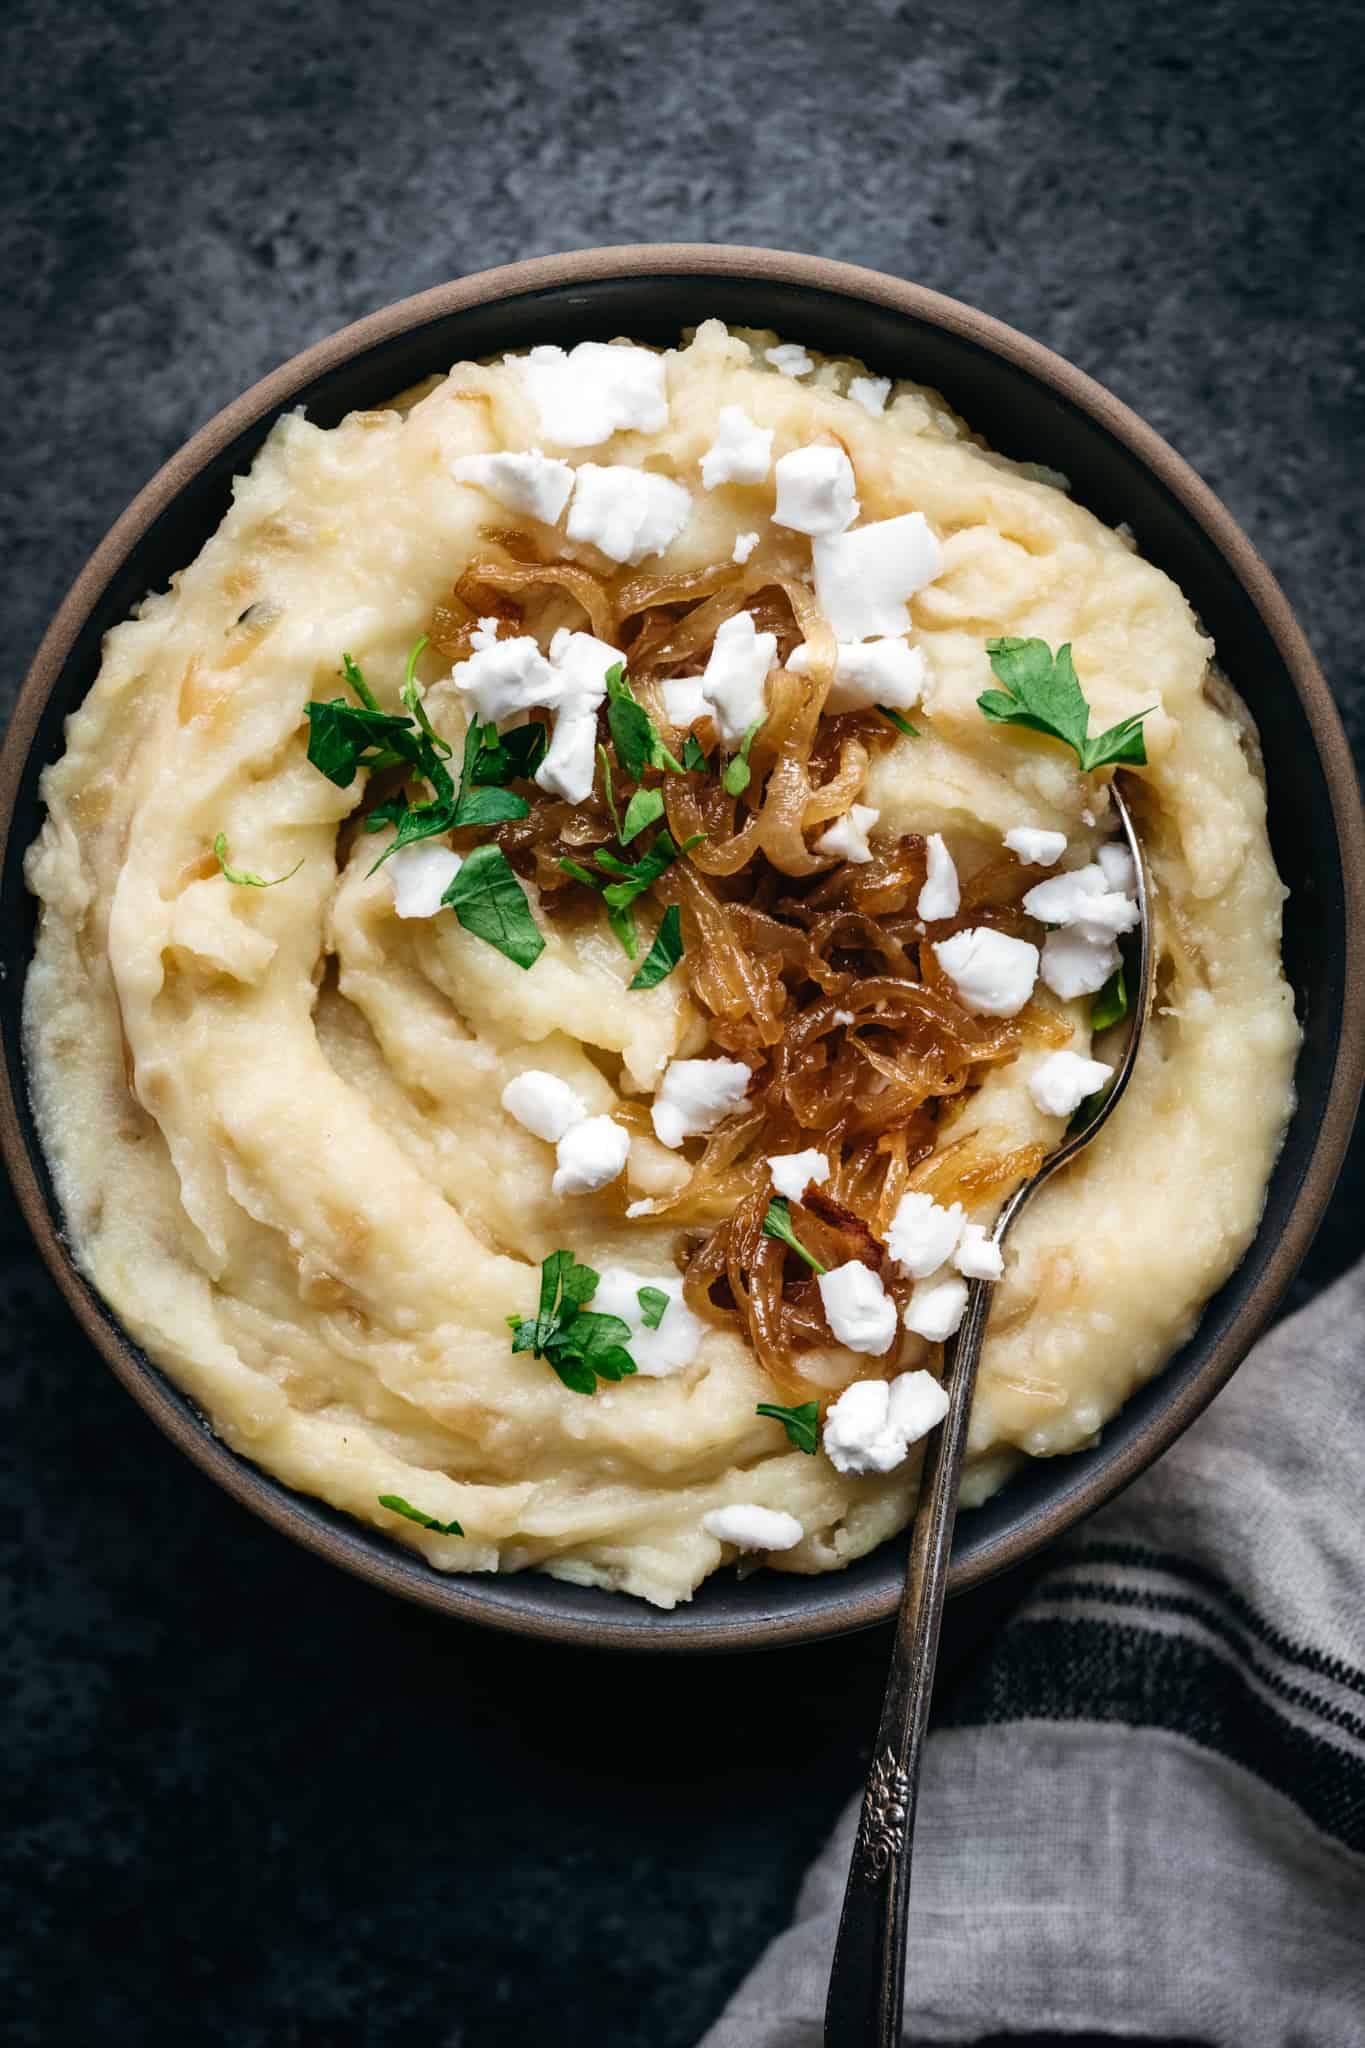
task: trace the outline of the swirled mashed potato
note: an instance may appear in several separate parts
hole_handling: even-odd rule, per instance
[[[624,1176],[594,1195],[553,1195],[554,1151],[501,1108],[506,1082],[531,1066],[567,1080],[594,1115],[651,1095],[669,1058],[704,1049],[682,975],[628,994],[632,967],[602,924],[560,925],[534,906],[546,945],[528,972],[447,915],[401,920],[373,840],[346,829],[366,778],[339,790],[306,760],[305,701],[335,696],[342,649],[395,710],[405,657],[500,509],[450,472],[458,457],[501,448],[645,468],[691,493],[685,524],[652,566],[677,570],[729,559],[741,534],[769,530],[773,479],[703,488],[699,467],[730,404],[773,433],[772,455],[831,439],[852,459],[863,523],[917,509],[942,543],[942,572],[913,599],[913,639],[926,661],[919,731],[876,755],[863,794],[885,833],[941,833],[966,874],[1019,826],[1065,833],[1075,863],[1113,835],[1104,788],[1053,741],[988,723],[977,708],[994,634],[1071,643],[1098,730],[1149,706],[1140,816],[1155,886],[1161,965],[1151,1035],[1130,1093],[1101,1142],[1030,1207],[1010,1245],[974,1404],[966,1498],[984,1498],[1021,1458],[1075,1450],[1167,1359],[1249,1244],[1289,1107],[1296,1026],[1278,955],[1282,890],[1268,848],[1255,736],[1181,590],[1046,475],[993,455],[929,392],[901,383],[880,413],[846,394],[861,365],[768,361],[771,338],[706,327],[666,358],[667,418],[588,447],[556,446],[517,362],[459,367],[409,403],[321,430],[297,414],[278,423],[200,557],[107,638],[101,671],[43,785],[48,817],[27,865],[42,917],[26,1000],[29,1067],[39,1123],[78,1263],[130,1333],[195,1401],[225,1442],[281,1479],[412,1543],[441,1571],[543,1570],[672,1605],[735,1553],[704,1519],[739,1504],[795,1516],[802,1535],[771,1563],[805,1574],[845,1565],[906,1522],[919,1460],[861,1477],[799,1450],[755,1406],[774,1391],[733,1326],[709,1327],[685,1369],[577,1394],[509,1340],[507,1316],[533,1310],[542,1258],[563,1244],[591,1266],[673,1276],[676,1230],[628,1208],[675,1184],[687,1155],[636,1135]],[[1064,1124],[1032,1100],[1019,1063],[997,1069],[963,1114],[1009,1143],[1058,1142]],[[430,651],[418,673],[458,756],[463,710]],[[222,832],[234,861],[280,886],[231,886],[209,849]],[[832,1346],[821,1367],[832,1390],[869,1372],[868,1362]],[[583,622],[562,594],[546,593],[536,635]],[[423,1529],[378,1505],[401,1495],[464,1536]],[[591,542],[568,540],[524,520],[564,558],[605,566]],[[1076,1051],[1087,1051],[1089,1001],[1064,1005]],[[938,1355],[905,1334],[900,1369]]]

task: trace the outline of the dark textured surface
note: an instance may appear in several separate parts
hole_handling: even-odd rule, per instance
[[[751,4],[417,7],[12,2],[0,31],[5,73],[4,522],[7,693],[80,562],[136,488],[190,431],[265,369],[348,319],[449,276],[548,249],[639,239],[749,240],[865,261],[964,297],[1065,352],[1152,420],[1220,492],[1286,585],[1361,745],[1365,696],[1356,673],[1361,393],[1360,72],[1349,5],[947,3],[936,8]],[[6,1787],[14,1813],[0,1906],[15,2041],[471,2048],[528,2042],[686,2048],[787,1909],[802,1867],[855,1779],[880,1686],[881,1640],[680,1670],[535,1651],[434,1623],[326,1570],[220,1499],[151,1429],[76,1337],[7,1200],[0,1221],[0,1324],[8,1408],[2,1526],[11,1609]],[[1300,1289],[1317,1287],[1359,1248],[1361,1145]]]

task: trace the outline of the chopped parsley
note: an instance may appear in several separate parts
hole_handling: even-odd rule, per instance
[[[722,784],[726,793],[736,797],[748,787],[751,776],[749,756],[754,739],[766,719],[766,713],[753,722],[745,732],[737,752],[726,765],[722,777]]]
[[[648,989],[663,981],[678,963],[683,953],[680,913],[678,905],[669,905],[665,911],[649,953],[628,986],[633,992]]]
[[[626,845],[651,824],[657,821],[664,814],[664,800],[660,790],[639,787],[630,798],[618,836],[620,843]]]
[[[879,715],[905,735],[911,737],[919,737],[918,729],[901,713],[887,706],[878,704],[875,708]]]
[[[529,1352],[547,1361],[568,1389],[591,1396],[600,1380],[616,1382],[638,1370],[626,1347],[631,1331],[622,1318],[589,1310],[585,1305],[596,1291],[600,1276],[593,1268],[577,1263],[572,1252],[561,1248],[543,1260],[538,1311],[532,1319],[509,1315],[513,1353]]]
[[[679,773],[684,772],[682,764],[664,747],[657,725],[634,695],[621,664],[617,663],[606,674],[608,724],[618,761],[627,775],[636,782],[641,781],[647,767]]]
[[[640,1307],[642,1320],[647,1328],[657,1329],[670,1305],[671,1297],[663,1289],[649,1285],[637,1289],[637,1300]]]
[[[491,945],[522,968],[529,968],[544,950],[545,941],[534,920],[526,893],[499,846],[486,842],[467,856],[440,900],[452,910],[463,927]]]
[[[292,877],[304,864],[302,856],[286,874],[268,880],[246,870],[237,869],[229,865],[226,835],[219,831],[211,845],[223,877],[231,884],[264,889],[276,886]]]
[[[444,1522],[417,1508],[400,1496],[387,1494],[376,1496],[380,1505],[433,1532],[463,1537],[465,1532],[457,1520]]]
[[[1128,1011],[1128,998],[1124,965],[1122,961],[1093,999],[1090,1019],[1092,1032],[1099,1033],[1121,1021]]]
[[[694,835],[679,848],[666,828],[659,832],[644,853],[630,861],[599,848],[591,856],[600,868],[617,879],[605,884],[584,865],[562,856],[558,866],[577,880],[601,892],[613,930],[630,960],[637,958],[639,943],[633,906],[637,898],[655,882],[665,869],[706,835]],[[650,981],[638,985],[651,986]]]
[[[1126,719],[1093,738],[1088,737],[1089,707],[1076,676],[1069,643],[1060,647],[1055,657],[1042,639],[995,638],[986,642],[993,672],[1005,688],[980,694],[977,704],[989,720],[1022,726],[1058,739],[1073,750],[1084,773],[1112,762],[1145,765],[1147,759],[1141,725],[1147,710]]]
[[[819,1405],[816,1400],[786,1408],[778,1404],[762,1403],[757,1405],[756,1414],[781,1421],[792,1446],[807,1454],[815,1455],[818,1448]]]
[[[704,750],[693,732],[689,731],[684,741],[681,759],[684,770],[691,772],[708,772],[708,761]]]
[[[794,1252],[818,1275],[824,1275],[829,1269],[814,1257],[797,1238],[790,1222],[789,1204],[786,1198],[779,1196],[770,1201],[762,1225],[763,1233],[781,1242]]]

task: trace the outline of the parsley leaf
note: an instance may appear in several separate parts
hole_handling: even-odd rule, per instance
[[[524,969],[530,967],[544,950],[545,941],[534,921],[527,895],[500,847],[489,842],[476,848],[466,859],[441,898],[442,904],[452,909],[463,927],[488,943]]]
[[[679,906],[670,904],[665,911],[649,953],[628,986],[632,992],[651,988],[666,978],[682,957],[683,949]]]
[[[471,719],[465,738],[459,793],[453,805],[446,827],[486,824],[525,818],[530,810],[525,800],[506,789],[496,785],[485,764],[485,756],[490,751],[485,744],[484,734],[491,729],[496,740],[496,728],[482,727],[476,719]]]
[[[658,1329],[670,1305],[671,1297],[662,1289],[647,1285],[637,1289],[637,1299],[639,1303],[643,1322],[647,1328]]]
[[[664,801],[660,790],[640,787],[636,790],[630,799],[618,837],[621,844],[626,845],[650,824],[658,820],[664,813]]]
[[[684,771],[707,772],[708,768],[707,755],[693,732],[689,731],[684,741],[681,759]]]
[[[636,1366],[625,1345],[630,1336],[629,1325],[621,1318],[585,1309],[597,1287],[600,1277],[594,1269],[577,1263],[571,1250],[557,1250],[543,1261],[539,1306],[535,1318],[508,1317],[514,1354],[529,1351],[537,1358],[545,1358],[569,1390],[592,1395],[600,1379],[615,1382],[636,1372]]]
[[[986,641],[994,675],[1004,686],[1004,691],[987,691],[977,698],[978,707],[993,721],[1018,725],[1056,738],[1072,748],[1084,773],[1111,762],[1145,765],[1147,759],[1141,727],[1148,710],[1130,717],[1092,739],[1087,736],[1089,708],[1074,670],[1069,643],[1059,648],[1055,658],[1043,640],[1006,637]]]
[[[878,713],[906,736],[919,737],[918,729],[901,713],[887,706],[878,704],[875,708]]]
[[[376,1496],[380,1505],[433,1532],[461,1536],[465,1533],[460,1523],[456,1519],[445,1523],[415,1507],[399,1495],[387,1494]]]
[[[343,675],[346,681],[364,706],[372,711],[378,711],[380,707],[376,698],[366,682],[360,669],[349,653],[343,653],[342,658]]]
[[[224,833],[220,832],[214,838],[212,849],[224,877],[230,884],[264,889],[276,886],[292,877],[304,865],[302,856],[286,874],[268,880],[248,871],[235,869],[229,865],[227,840]]]
[[[532,720],[501,735],[492,721],[484,723],[480,729],[479,744],[469,775],[470,785],[503,784],[516,779],[531,780],[548,746],[547,728],[539,720]]]
[[[636,782],[641,781],[647,766],[682,773],[682,765],[664,746],[655,722],[635,697],[626,678],[622,664],[617,663],[606,674],[608,724],[618,761],[627,775]]]
[[[324,702],[311,702],[304,707],[310,726],[307,759],[337,787],[348,788],[359,768],[376,768],[404,760],[417,765],[416,738],[408,718],[366,706],[356,707],[339,698]]]
[[[757,1405],[757,1414],[781,1421],[792,1446],[807,1454],[815,1455],[818,1448],[818,1429],[819,1405],[816,1400],[791,1407],[785,1407],[777,1404],[761,1403]]]
[[[806,1249],[795,1235],[790,1220],[789,1203],[785,1197],[776,1197],[769,1203],[762,1225],[763,1233],[783,1243],[796,1253],[817,1275],[823,1275],[829,1270]]]
[[[603,849],[592,854],[600,867],[619,879],[605,885],[580,863],[562,857],[557,864],[577,880],[601,891],[612,929],[630,960],[638,955],[638,935],[633,908],[634,901],[655,882],[668,866],[706,836],[702,834],[693,835],[679,849],[666,828],[658,833],[647,851],[630,861]],[[653,985],[652,981],[631,984],[643,987]],[[652,978],[663,979],[662,972]]]
[[[450,744],[439,736],[432,727],[416,687],[415,676],[416,663],[428,643],[427,635],[423,635],[412,648],[407,659],[404,681],[400,694],[405,705],[438,755],[443,758],[449,758],[452,751]]]
[[[1124,965],[1122,961],[1093,999],[1090,1019],[1092,1032],[1100,1033],[1123,1019],[1129,1007]]]
[[[765,721],[766,713],[753,722],[745,732],[738,751],[726,765],[722,778],[723,787],[728,794],[737,796],[746,789],[751,778],[749,755],[754,738]]]

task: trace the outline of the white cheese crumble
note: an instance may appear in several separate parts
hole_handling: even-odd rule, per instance
[[[751,1076],[750,1069],[742,1062],[719,1058],[673,1060],[664,1074],[650,1113],[658,1141],[671,1149],[678,1149],[686,1137],[707,1134],[744,1102]]]
[[[589,1305],[593,1311],[614,1315],[626,1322],[630,1330],[627,1346],[641,1377],[666,1377],[680,1371],[692,1362],[707,1327],[687,1306],[683,1298],[683,1280],[676,1274],[664,1277],[639,1273],[619,1265],[607,1265],[601,1269],[599,1282]],[[654,1288],[668,1296],[668,1305],[656,1327],[647,1326],[639,1299],[640,1288]]]
[[[948,1399],[941,1386],[928,1371],[918,1370],[898,1375],[894,1380],[873,1379],[853,1382],[830,1407],[824,1424],[823,1447],[835,1469],[845,1474],[862,1475],[888,1472],[903,1462],[909,1448],[941,1422],[948,1409]]]
[[[766,714],[765,680],[776,658],[777,640],[772,632],[758,632],[752,614],[742,610],[725,621],[716,632],[701,687],[722,739],[731,745],[741,740],[747,729]]]
[[[456,482],[477,486],[511,510],[554,525],[563,512],[574,487],[575,473],[571,466],[559,460],[545,457],[539,449],[519,452],[499,452],[463,457],[453,463],[451,473]]]
[[[1051,866],[1061,859],[1066,850],[1068,842],[1065,833],[1040,828],[1016,827],[1004,834],[1004,845],[1026,865]]]
[[[830,1330],[838,1343],[856,1352],[878,1355],[886,1352],[897,1334],[897,1311],[895,1301],[886,1294],[880,1275],[862,1261],[851,1260],[818,1276],[818,1288]]]
[[[557,1196],[594,1192],[615,1179],[624,1168],[629,1149],[629,1133],[608,1115],[590,1116],[572,1125],[556,1144],[556,1170],[552,1179],[552,1193]]]
[[[556,346],[537,346],[524,358],[508,358],[518,366],[538,412],[547,439],[566,447],[596,446],[623,429],[656,434],[668,424],[664,357],[637,346],[582,342],[568,352]]]
[[[1093,941],[1103,941],[1134,928],[1140,918],[1136,904],[1120,891],[1110,888],[1101,865],[1093,864],[1063,872],[1033,887],[1023,898],[1023,909],[1031,916],[1053,926],[1078,929]]]
[[[869,863],[873,857],[867,835],[872,826],[879,820],[880,812],[877,808],[855,803],[848,810],[835,820],[814,844],[814,851],[856,864]]]
[[[919,702],[926,674],[923,653],[903,638],[885,638],[864,642],[838,642],[834,680],[824,708],[829,714],[862,710],[880,705],[903,711],[911,709]],[[792,673],[807,674],[812,664],[809,643],[802,642],[791,654],[786,665]]]
[[[1136,867],[1130,849],[1120,841],[1101,846],[1097,854],[1097,862],[1110,889],[1128,896],[1135,895],[1137,887]]]
[[[911,626],[907,600],[938,577],[942,569],[942,549],[921,513],[911,512],[812,542],[816,598],[838,641],[858,641],[883,636],[903,636]]]
[[[889,378],[856,377],[849,382],[847,396],[873,417],[884,413],[892,382]]]
[[[1121,963],[1118,945],[1112,940],[1092,938],[1079,928],[1050,932],[1044,943],[1041,960],[1041,977],[1045,985],[1063,1000],[1071,1000],[1100,990]]]
[[[732,552],[732,560],[739,565],[746,564],[759,542],[760,536],[757,531],[746,531],[737,535]]]
[[[766,360],[783,375],[793,378],[799,378],[809,373],[814,367],[813,360],[801,344],[785,343],[764,349],[764,355]]]
[[[456,687],[471,700],[480,722],[498,722],[537,706],[554,707],[559,701],[559,683],[534,638],[523,636],[500,640],[489,638],[480,627],[475,651],[452,671]]]
[[[1114,1067],[1067,1050],[1051,1053],[1029,1075],[1028,1085],[1034,1104],[1045,1114],[1069,1118],[1085,1099],[1098,1091],[1113,1074]]]
[[[716,437],[700,461],[703,489],[710,491],[726,483],[757,484],[767,479],[771,466],[772,430],[761,428],[739,405],[726,405],[719,412]]]
[[[571,540],[590,543],[614,561],[634,564],[668,547],[685,525],[692,504],[689,492],[672,479],[627,465],[601,465],[586,463],[580,466],[565,532]]]
[[[560,628],[551,639],[550,662],[556,681],[558,706],[551,744],[533,777],[539,787],[574,804],[585,800],[592,788],[597,739],[597,712],[606,696],[606,672],[626,659],[617,649],[592,635]]]
[[[946,1208],[936,1203],[929,1194],[912,1190],[901,1197],[887,1234],[887,1248],[891,1256],[911,1278],[921,1279],[936,1271],[953,1253],[963,1233],[965,1219],[962,1205],[957,1202]]]
[[[766,1159],[773,1186],[779,1194],[799,1203],[809,1185],[820,1185],[829,1179],[831,1170],[828,1156],[814,1147],[796,1153],[771,1155]]]
[[[904,1315],[905,1328],[931,1342],[946,1342],[959,1328],[967,1305],[968,1291],[965,1279],[952,1275],[940,1275],[916,1282]]]
[[[702,1518],[702,1529],[719,1541],[747,1551],[780,1551],[792,1548],[802,1540],[805,1532],[798,1518],[783,1511],[769,1509],[756,1504],[735,1504],[707,1512]]]
[[[939,964],[954,984],[965,1006],[976,1014],[1011,1017],[1019,1012],[1031,996],[1039,971],[1039,951],[1033,944],[986,927],[973,927],[935,944],[933,949]]]
[[[399,849],[385,864],[393,894],[395,914],[401,919],[428,918],[436,915],[442,907],[441,898],[462,866],[462,857],[446,846],[427,842],[418,842]]]
[[[998,1280],[1003,1275],[1003,1254],[1001,1248],[983,1225],[969,1222],[965,1227],[952,1261],[958,1272],[968,1278]]]
[[[941,834],[932,833],[927,840],[927,876],[917,901],[917,916],[927,922],[956,916],[960,903],[960,884],[955,864]]]
[[[845,452],[837,446],[807,446],[784,455],[776,464],[776,502],[772,517],[774,524],[815,537],[840,534],[859,512],[854,471]]]
[[[573,1088],[557,1076],[544,1070],[528,1069],[517,1075],[505,1085],[501,1095],[501,1104],[505,1111],[536,1137],[550,1144],[556,1144],[574,1125],[588,1118],[587,1106]]]
[[[690,728],[702,718],[711,715],[711,707],[703,692],[703,677],[698,675],[665,679],[661,686],[666,711],[671,724],[680,729]]]

